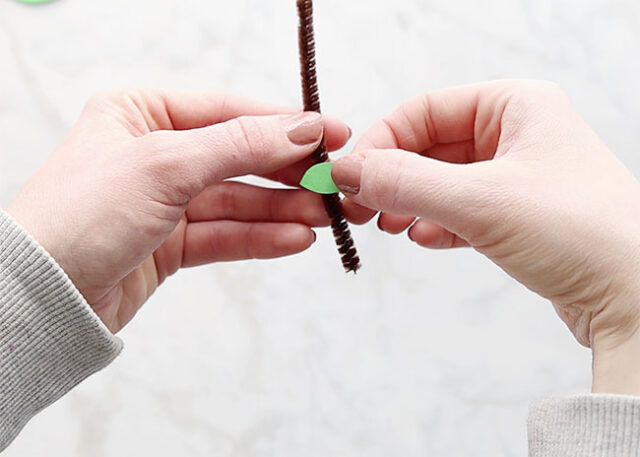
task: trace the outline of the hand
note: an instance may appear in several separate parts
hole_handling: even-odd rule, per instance
[[[295,181],[301,171],[299,162],[315,150],[323,134],[323,119],[315,113],[295,113],[232,96],[168,93],[157,91],[131,91],[96,97],[89,103],[71,133],[31,180],[7,210],[58,262],[109,329],[115,333],[126,324],[161,282],[180,268],[211,262],[255,258],[270,258],[293,254],[309,248],[315,236],[309,227],[329,224],[320,198],[302,190],[272,190],[239,183],[223,182],[226,178],[249,174],[268,174],[284,181]],[[324,131],[330,150],[343,146],[351,135],[348,127],[336,121],[325,120]]]
[[[423,247],[437,248],[473,246],[526,286],[552,301],[557,311],[581,344],[592,347],[594,354],[594,392],[640,393],[640,185],[583,121],[559,88],[551,83],[506,81],[489,83],[432,92],[408,101],[390,116],[374,125],[356,145],[354,154],[337,161],[333,169],[334,180],[354,203],[386,212],[379,217],[379,227],[395,234],[409,227],[409,237]]]

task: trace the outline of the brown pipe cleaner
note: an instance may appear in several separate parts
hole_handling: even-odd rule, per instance
[[[299,18],[299,47],[301,66],[302,89],[305,111],[313,111],[321,113],[316,68],[315,43],[313,21],[313,0],[297,0],[297,6]],[[331,221],[331,225],[341,259],[346,272],[356,272],[361,266],[348,224],[343,214],[340,198],[336,193],[329,195],[323,195],[324,204]],[[328,161],[328,154],[324,138],[313,155],[317,164]]]

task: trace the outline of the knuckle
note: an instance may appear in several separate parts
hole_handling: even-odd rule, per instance
[[[542,81],[533,80],[531,81],[524,81],[514,87],[512,94],[512,99],[527,106],[534,106],[567,98],[565,93],[561,87],[556,83],[551,81]]]
[[[404,191],[404,187],[408,181],[406,174],[409,168],[408,159],[404,153],[400,153],[393,156],[391,160],[380,163],[374,163],[373,172],[368,180],[371,185],[369,191],[369,195],[376,207],[385,210],[400,210],[405,200],[402,195]]]
[[[101,91],[95,93],[89,98],[85,104],[85,111],[90,112],[99,111],[103,109],[104,107],[109,105],[113,97],[114,92],[110,91]]]
[[[237,205],[235,189],[237,188],[236,183],[230,182],[224,182],[219,188],[220,205],[224,212],[225,217],[232,218],[237,211]]]
[[[244,229],[244,234],[243,238],[244,242],[244,257],[247,259],[255,259],[259,258],[257,246],[258,246],[259,239],[255,224],[247,224]]]
[[[547,80],[541,80],[537,82],[537,86],[540,90],[554,94],[564,94],[564,91],[561,86],[557,83],[553,81]]]
[[[259,123],[255,118],[247,116],[243,116],[226,123],[227,133],[231,142],[231,146],[234,154],[239,154],[246,155],[248,160],[257,161],[262,161],[267,153],[267,146],[268,142],[266,134]]]
[[[128,98],[137,98],[139,91],[135,89],[117,89],[119,90],[100,91],[91,96],[86,105],[90,107],[98,107],[103,106],[106,104],[119,104]]]
[[[125,88],[116,90],[98,92],[91,96],[85,105],[85,110],[89,112],[98,112],[116,108],[129,112],[134,110],[146,114],[150,113],[161,112],[166,100],[166,93],[162,90],[156,89]]]
[[[219,253],[222,245],[220,232],[217,230],[208,230],[205,237],[205,242],[206,250],[215,253]]]

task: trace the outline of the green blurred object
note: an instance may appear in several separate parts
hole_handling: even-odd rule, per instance
[[[308,169],[301,180],[300,185],[305,188],[316,193],[323,194],[334,194],[339,192],[339,190],[335,184],[331,176],[331,170],[333,166],[333,163],[328,162],[317,164]]]
[[[49,3],[55,0],[15,0],[17,1],[24,4],[40,4]]]

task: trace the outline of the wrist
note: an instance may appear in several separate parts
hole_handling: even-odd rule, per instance
[[[592,393],[604,393],[625,395],[640,396],[640,331],[636,330],[631,336],[623,341],[610,335],[593,338],[593,360]]]

